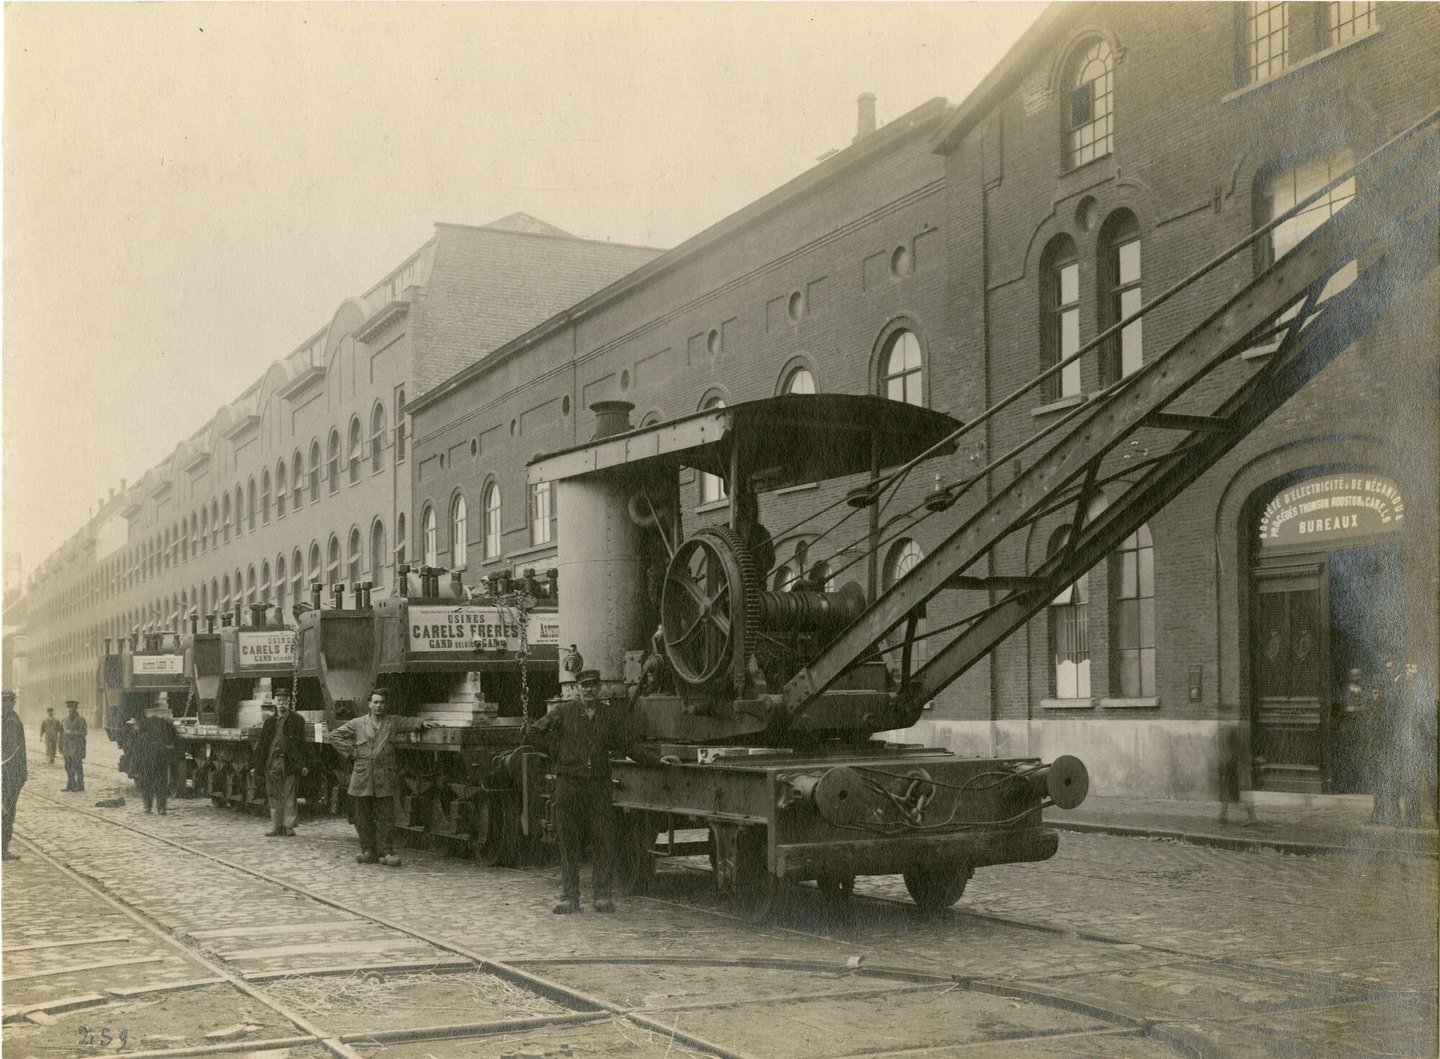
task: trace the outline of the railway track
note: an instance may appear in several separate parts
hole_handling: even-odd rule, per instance
[[[586,931],[610,930],[611,951],[578,954],[551,943],[525,945],[499,929],[467,938],[427,924],[412,901],[401,918],[376,911],[364,889],[297,882],[305,863],[267,871],[241,850],[216,852],[213,810],[196,802],[147,827],[39,791],[26,796],[41,834],[20,826],[27,871],[45,870],[100,910],[94,922],[75,920],[69,934],[19,944],[7,907],[7,1043],[23,1055],[96,1054],[189,1055],[282,1050],[289,1056],[600,1055],[794,1056],[1024,1054],[1211,1055],[1187,1028],[1079,1000],[1068,975],[1046,987],[954,973],[925,958],[880,964],[828,924],[811,929],[804,924],[829,908],[819,894],[799,894],[800,911],[787,926],[763,933],[736,927],[677,878],[645,907],[676,930],[638,930],[631,915],[586,919]],[[519,896],[529,908],[537,901],[533,872],[481,873],[460,864],[454,874],[419,865],[410,875],[357,868],[354,882],[381,884],[387,909],[402,879],[447,892],[452,902],[497,900],[509,917]],[[1071,969],[1097,971],[1123,951],[1122,963],[1155,965],[1179,958],[1204,961],[1263,988],[1295,992],[1296,977],[1097,935],[1064,941],[1099,952]],[[1025,934],[1054,941],[1047,927],[966,912],[954,917],[1021,950]],[[227,1016],[169,1034],[145,1034],[145,1019],[178,1004],[191,1011],[225,1011]],[[911,910],[878,894],[859,898],[861,917],[912,917]],[[111,1044],[65,1052],[64,1034],[97,1027],[110,1029]],[[724,954],[702,943],[707,921],[715,924]],[[87,852],[118,844],[127,855],[112,859]],[[1315,976],[1329,998],[1338,987],[1333,977]],[[1372,990],[1353,992],[1352,1003],[1377,1000]],[[205,1038],[228,1027],[236,1040]],[[777,940],[793,958],[775,959]],[[177,896],[176,878],[196,900]],[[503,875],[499,889],[477,884]],[[103,960],[88,954],[103,944]]]

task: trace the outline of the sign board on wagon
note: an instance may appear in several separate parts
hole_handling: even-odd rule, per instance
[[[239,657],[238,664],[241,669],[283,666],[293,666],[296,655],[296,634],[294,630],[276,629],[261,631],[240,631],[239,636]]]
[[[495,651],[517,652],[521,646],[519,613],[512,609],[497,607],[411,605],[409,609],[409,648],[412,653]],[[553,613],[540,614],[532,613],[528,622],[526,640],[530,646],[559,644],[558,621]]]
[[[184,673],[184,660],[183,655],[174,654],[156,655],[145,655],[137,654],[132,656],[133,672],[137,675],[179,675]]]

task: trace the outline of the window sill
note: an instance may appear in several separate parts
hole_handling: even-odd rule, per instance
[[[1100,705],[1106,709],[1158,709],[1161,705],[1161,700],[1157,697],[1140,697],[1136,698],[1101,698]]]
[[[1082,404],[1089,398],[1084,394],[1076,394],[1060,398],[1055,401],[1031,410],[1032,417],[1039,417],[1072,408]]]
[[[728,508],[730,502],[727,498],[725,499],[703,503],[695,509],[695,513],[707,513]]]
[[[794,494],[818,489],[818,483],[807,483],[775,490],[772,495],[779,496]]]
[[[1302,59],[1280,71],[1261,80],[1249,83],[1221,97],[1221,105],[1227,105],[1269,88],[1290,76],[1311,66],[1381,35],[1382,30],[1377,26],[1350,40],[1329,46]]]
[[[545,552],[552,552],[556,550],[556,545],[553,541],[541,544],[529,546],[522,550],[509,552],[509,558],[513,560],[535,555]]]
[[[1040,700],[1040,707],[1045,710],[1089,710],[1095,708],[1095,700],[1091,698],[1069,698],[1065,699],[1053,698],[1045,698]]]

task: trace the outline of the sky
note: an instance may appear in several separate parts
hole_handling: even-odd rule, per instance
[[[435,222],[483,224],[521,210],[580,237],[672,247],[799,174],[855,135],[858,94],[873,91],[882,125],[937,95],[960,101],[1039,15],[1043,4],[988,3],[362,4],[13,3],[4,7],[3,298],[3,550],[19,554],[26,576],[79,528],[109,490],[137,480],[280,359],[325,326],[345,298],[360,294],[431,237]]]

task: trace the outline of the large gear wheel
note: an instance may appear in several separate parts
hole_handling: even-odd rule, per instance
[[[661,618],[666,654],[678,679],[693,688],[717,693],[726,688],[738,694],[746,688],[748,660],[754,650],[760,607],[757,575],[749,550],[735,532],[726,527],[709,527],[698,531],[681,545],[668,566],[661,602]]]

